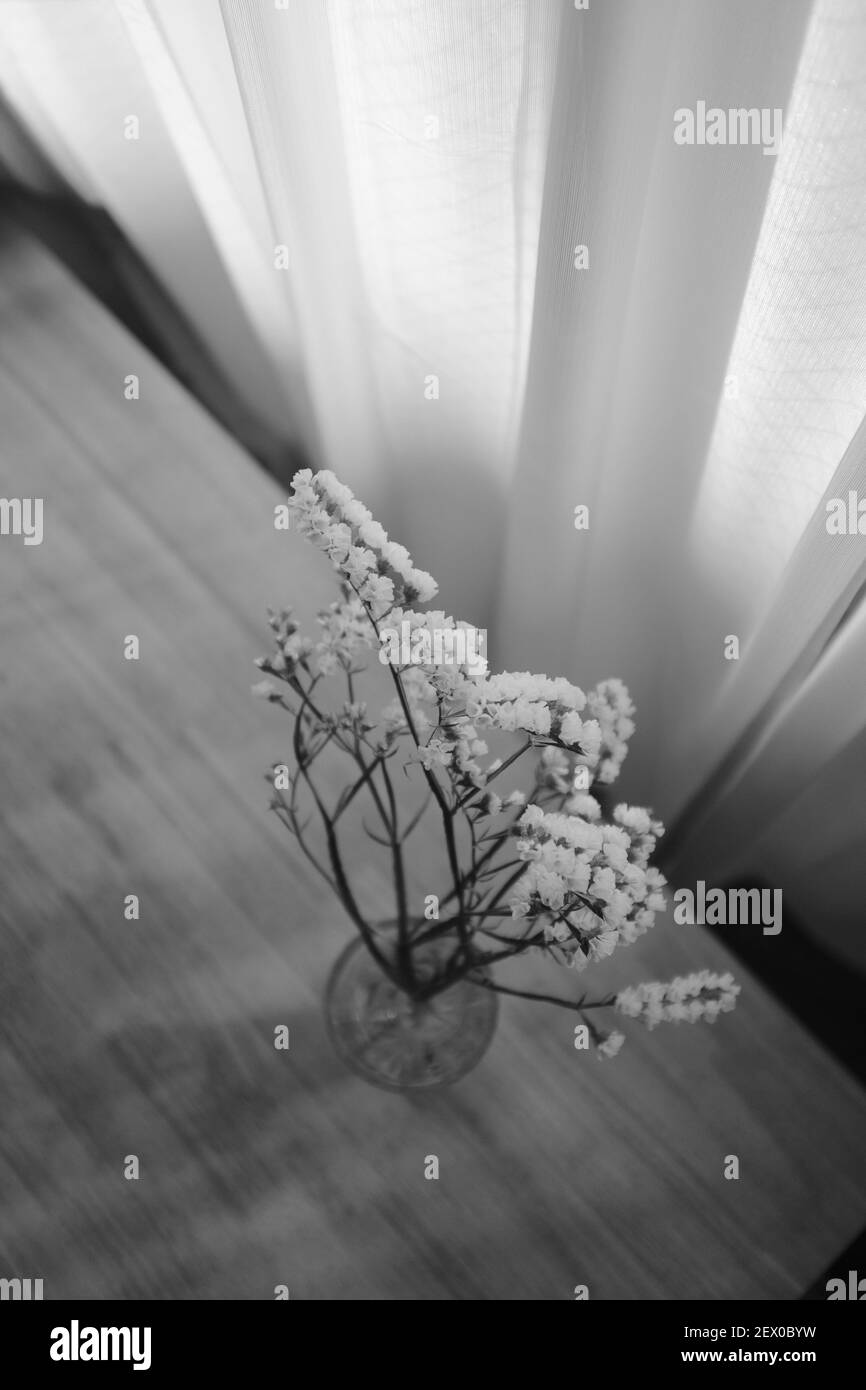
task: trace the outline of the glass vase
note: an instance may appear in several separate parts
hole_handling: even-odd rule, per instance
[[[463,978],[425,999],[423,988],[442,976],[447,960],[454,956],[454,936],[420,943],[412,948],[412,967],[418,998],[409,993],[379,964],[360,936],[351,942],[337,958],[327,982],[325,1005],[328,1030],[337,1054],[352,1071],[373,1085],[391,1090],[429,1089],[454,1083],[478,1064],[491,1043],[498,1016],[498,998],[494,992]],[[376,936],[376,947],[392,966],[397,961],[393,933]]]

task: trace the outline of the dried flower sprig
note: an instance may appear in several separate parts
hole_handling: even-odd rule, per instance
[[[428,639],[470,630],[444,612],[414,608],[435,598],[438,587],[331,472],[299,471],[288,503],[299,531],[325,553],[341,577],[341,597],[318,615],[318,638],[304,636],[290,609],[269,614],[275,650],[257,663],[264,676],[252,689],[292,713],[295,773],[284,787],[275,778],[273,808],[345,908],[381,968],[413,998],[426,1000],[463,977],[487,989],[573,1008],[586,1021],[599,1058],[616,1057],[625,1039],[620,1031],[605,1032],[587,1018],[586,1010],[612,1008],[653,1028],[659,1021],[711,1021],[734,1006],[738,989],[731,978],[704,971],[663,984],[643,984],[606,998],[573,1000],[504,986],[489,973],[495,964],[534,949],[577,971],[643,936],[665,905],[663,875],[648,862],[664,827],[644,808],[618,805],[607,823],[589,786],[610,784],[619,773],[634,729],[634,708],[623,682],[609,679],[587,692],[565,679],[524,672],[487,673],[486,663],[455,658],[455,642]],[[361,796],[379,819],[367,833],[390,854],[395,893],[397,951],[392,956],[359,908],[341,852],[341,819]],[[445,917],[430,922],[410,910],[405,845],[431,803],[438,808],[451,878],[438,897]],[[374,718],[357,696],[356,681],[375,650],[389,668],[396,697]],[[327,805],[314,776],[316,760],[331,747],[350,757],[355,771],[334,805]],[[427,781],[428,798],[408,823],[401,818],[392,772],[395,759]],[[434,937],[452,941],[453,948],[437,975],[417,971],[414,954]],[[538,752],[530,787],[501,792],[493,783],[533,749]],[[506,759],[490,758],[485,730],[524,734],[521,744]],[[408,662],[386,658],[386,637],[396,629],[409,635],[421,656]],[[302,793],[321,823],[326,847],[325,863],[310,843],[299,805]],[[347,697],[336,710],[323,708],[320,686],[342,675]]]

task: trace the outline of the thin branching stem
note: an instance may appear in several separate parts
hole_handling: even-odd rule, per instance
[[[574,1001],[551,995],[531,991],[527,991],[505,986],[471,972],[465,976],[470,982],[492,991],[521,998],[553,1004],[579,1013],[585,1009],[611,1007],[615,1002],[615,995],[605,999],[593,1001],[584,999]]]

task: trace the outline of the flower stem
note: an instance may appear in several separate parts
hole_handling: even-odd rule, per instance
[[[549,1003],[576,1011],[592,1008],[611,1007],[615,1001],[615,995],[602,1000],[590,1001],[583,999],[576,1001],[564,999],[560,997],[529,991],[520,990],[497,984],[490,980],[479,977],[470,972],[464,977],[470,982],[495,992],[531,1000]]]

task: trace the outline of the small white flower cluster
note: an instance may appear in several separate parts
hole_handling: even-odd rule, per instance
[[[339,721],[342,726],[355,727],[363,731],[368,731],[377,727],[367,718],[367,704],[363,701],[347,701],[343,704],[339,717]]]
[[[474,725],[465,721],[457,721],[437,727],[427,745],[419,750],[417,758],[428,771],[438,767],[448,770],[457,790],[464,793],[483,788],[491,768],[483,769],[476,759],[487,756],[489,750],[486,742],[479,738]],[[488,792],[487,813],[494,814],[492,808],[501,809],[501,800]]]
[[[599,723],[601,734],[601,743],[596,778],[601,784],[609,784],[616,780],[628,750],[628,740],[636,730],[633,718],[635,710],[625,684],[616,677],[600,682],[587,696],[587,707],[589,714]]]
[[[522,730],[542,739],[578,750],[592,763],[598,760],[603,732],[596,719],[582,720],[580,714],[588,702],[583,691],[563,678],[552,678],[526,672],[502,672],[474,680],[472,689],[465,692],[467,715],[477,722],[509,731]]]
[[[642,936],[666,906],[663,876],[649,861],[663,827],[645,808],[617,805],[608,824],[597,799],[584,789],[590,775],[597,784],[611,784],[619,774],[634,728],[634,707],[622,680],[606,680],[587,693],[564,679],[523,672],[488,673],[477,644],[478,630],[439,611],[419,612],[412,605],[431,602],[438,588],[430,575],[414,568],[408,550],[394,543],[366,509],[330,471],[296,473],[290,503],[299,532],[325,552],[342,576],[341,600],[319,614],[320,639],[315,643],[302,636],[290,610],[269,614],[277,652],[257,663],[265,675],[276,676],[303,694],[299,668],[314,681],[339,669],[354,675],[362,648],[380,647],[396,681],[398,695],[375,722],[352,692],[338,713],[321,713],[309,701],[301,732],[315,753],[343,730],[347,747],[377,729],[379,756],[390,756],[395,740],[413,731],[420,746],[408,757],[429,772],[444,771],[454,794],[447,813],[462,812],[474,821],[507,809],[517,811],[517,856],[526,865],[506,901],[513,918],[528,920],[531,930],[510,941],[516,952],[539,945],[564,964],[580,969]],[[576,1003],[578,1010],[610,1006],[652,1028],[662,1021],[709,1021],[734,1008],[739,990],[732,977],[705,970],[664,983],[643,983],[602,1001]],[[488,783],[504,767],[501,758],[482,766],[490,750],[478,730],[524,731],[542,751],[536,771],[535,797],[549,803],[553,792],[562,811],[547,812],[516,789],[502,798]],[[615,1058],[625,1042],[623,1034],[587,1024],[599,1058]],[[285,703],[277,685],[264,679],[253,690],[270,701]],[[494,851],[509,833],[496,831]],[[497,910],[505,889],[494,896],[491,911]]]
[[[307,663],[313,651],[313,642],[302,636],[290,608],[286,608],[277,613],[268,609],[268,621],[274,635],[275,651],[269,657],[256,659],[255,664],[263,671],[276,675],[285,680],[292,677],[298,665]],[[264,679],[252,686],[253,695],[277,702],[283,698],[279,690],[270,680]]]
[[[425,735],[437,721],[430,715],[438,705],[441,721],[450,727],[464,721],[465,727],[456,734],[449,734],[421,756],[426,767],[445,766],[458,773],[461,786],[484,786],[484,775],[478,765],[476,726],[528,732],[537,744],[545,743],[588,765],[601,782],[611,782],[620,768],[633,727],[631,702],[622,681],[605,681],[588,695],[566,680],[527,672],[488,674],[454,659],[437,661],[434,657],[403,668],[401,677],[416,733]],[[332,472],[304,469],[295,474],[290,502],[299,532],[323,550],[347,581],[353,595],[319,618],[323,638],[315,646],[296,636],[274,661],[260,663],[265,670],[278,675],[315,651],[319,672],[325,676],[341,665],[348,669],[360,645],[373,646],[373,624],[365,625],[365,609],[375,622],[401,633],[407,621],[411,633],[472,633],[471,626],[437,610],[419,614],[409,604],[432,599],[438,588],[430,575],[414,568],[407,549],[390,541],[384,529]],[[388,739],[407,733],[408,725],[402,704],[395,700],[383,711],[383,725]],[[429,641],[421,649],[441,653],[448,648]],[[550,776],[559,783],[565,773],[550,763]]]
[[[349,670],[361,649],[373,647],[375,640],[375,632],[361,600],[345,584],[343,600],[335,602],[318,614],[317,621],[322,631],[321,639],[315,643],[301,634],[291,609],[268,613],[269,624],[274,634],[275,651],[268,657],[255,660],[260,669],[283,678],[291,678],[299,664],[309,671],[313,658],[321,675],[329,675],[339,666]],[[255,691],[259,694],[266,694],[267,682],[260,682]]]
[[[434,685],[433,696],[453,697],[463,686],[466,681],[475,679],[486,670],[486,661],[477,650],[478,629],[439,610],[421,612],[396,606],[384,616],[380,625],[380,636],[391,631],[401,639],[406,623],[412,655],[412,663],[422,669]]]
[[[330,470],[323,470],[314,475],[309,468],[295,473],[292,484],[294,493],[287,503],[296,516],[298,531],[327,554],[332,563],[347,579],[377,619],[398,604],[430,601],[437,592],[437,584],[428,573],[414,568],[408,550],[390,540],[385,530]]]
[[[615,1007],[626,1016],[642,1020],[650,1030],[662,1022],[695,1022],[702,1020],[712,1023],[723,1013],[733,1011],[740,988],[730,973],[719,974],[708,970],[702,970],[686,976],[677,977],[667,983],[647,982],[623,990],[616,996]]]
[[[275,653],[269,658],[257,660],[256,665],[278,675],[291,674],[295,666],[309,657],[313,650],[313,643],[301,634],[291,608],[284,608],[278,614],[268,609],[268,621],[274,635]]]
[[[596,1050],[598,1058],[604,1058],[611,1059],[617,1056],[625,1042],[625,1037],[621,1032],[613,1030],[597,1044]]]
[[[279,689],[271,680],[264,679],[251,685],[251,691],[254,696],[273,702],[278,702],[283,698]]]
[[[595,822],[601,819],[601,808],[598,801],[590,793],[583,792],[572,795],[565,803],[565,810],[567,814],[581,817],[591,822]],[[664,832],[660,822],[656,822],[658,835]],[[617,812],[628,808],[618,807]]]
[[[339,666],[348,671],[362,649],[371,648],[375,642],[375,632],[362,602],[352,591],[347,589],[345,600],[336,602],[318,614],[317,621],[322,631],[321,639],[313,648],[319,673],[324,676],[330,674]]]
[[[647,862],[663,827],[640,808],[617,806],[613,824],[601,824],[599,804],[588,794],[573,799],[582,806],[582,814],[545,813],[537,804],[528,806],[519,820],[518,856],[527,862],[527,870],[517,882],[508,901],[513,917],[538,916],[544,925],[545,940],[557,946],[565,963],[578,967],[611,954],[619,942],[632,943],[654,924],[655,914],[665,908],[663,875]]]
[[[543,750],[536,769],[536,783],[538,788],[551,790],[563,795],[569,792],[573,784],[575,761],[575,756],[556,746],[547,746]]]

